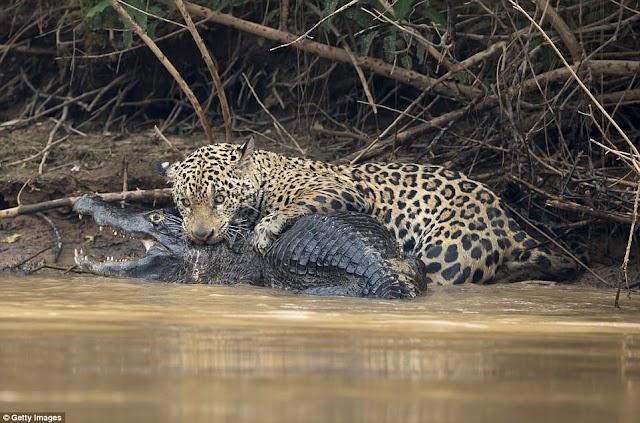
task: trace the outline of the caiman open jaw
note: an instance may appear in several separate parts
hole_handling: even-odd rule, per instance
[[[75,249],[74,251],[76,264],[79,268],[88,272],[104,276],[113,276],[150,279],[159,280],[164,280],[167,273],[170,273],[174,267],[179,265],[180,261],[174,257],[165,249],[154,245],[147,252],[145,256],[139,258],[123,259],[115,259],[112,257],[108,257],[103,261],[95,260],[89,257],[81,250]]]
[[[167,275],[172,273],[182,261],[183,247],[183,237],[179,223],[172,222],[172,216],[162,211],[157,211],[138,213],[132,213],[110,203],[105,203],[99,196],[86,195],[78,199],[73,209],[81,215],[87,214],[93,216],[94,220],[102,227],[107,226],[113,230],[114,234],[127,238],[140,240],[145,247],[146,253],[144,257],[127,259],[116,259],[109,257],[104,261],[95,260],[90,258],[81,250],[74,251],[76,265],[81,269],[99,275],[166,280]]]

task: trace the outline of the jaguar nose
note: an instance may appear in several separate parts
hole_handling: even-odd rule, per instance
[[[209,228],[199,227],[201,228],[197,228],[191,233],[192,239],[196,242],[205,244],[212,236],[213,234],[213,229]]]

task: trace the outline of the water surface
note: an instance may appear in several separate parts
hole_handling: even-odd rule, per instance
[[[164,421],[266,422],[305,421],[319,422],[538,421],[640,421],[640,299],[623,297],[621,310],[613,307],[614,292],[566,286],[513,285],[484,287],[470,286],[433,289],[425,296],[409,302],[300,296],[281,291],[247,287],[157,284],[101,278],[71,276],[65,278],[1,276],[0,285],[0,411],[66,411],[67,422]]]

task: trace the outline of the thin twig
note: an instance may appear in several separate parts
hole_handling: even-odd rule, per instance
[[[437,47],[445,47],[439,45],[437,46],[427,40],[416,29],[401,25],[396,21],[391,19],[384,14],[376,10],[373,11],[363,8],[364,11],[370,14],[374,18],[398,28],[400,31],[405,32],[412,37],[414,37],[418,43],[424,47],[426,51],[448,70],[450,72],[456,72],[460,70],[459,66],[446,59],[443,54],[441,54]],[[444,41],[444,36],[441,40]]]
[[[79,95],[73,98],[70,98],[61,103],[51,107],[48,109],[40,111],[33,115],[27,118],[20,119],[16,119],[0,123],[0,129],[6,127],[12,128],[31,123],[46,115],[63,108],[71,104],[80,104],[80,100],[89,97],[99,91],[101,89],[96,89]]]
[[[216,67],[210,54],[195,26],[193,21],[184,4],[183,0],[173,0],[180,11],[194,40],[200,51],[209,71],[217,91],[223,117],[225,128],[226,139],[227,143],[231,143],[233,141],[232,124],[229,107],[223,85]]]
[[[167,70],[176,81],[189,100],[197,115],[210,143],[215,143],[214,134],[208,122],[205,114],[200,104],[195,95],[177,70],[173,65],[166,57],[155,43],[142,29],[133,19],[125,9],[121,5],[119,0],[108,0],[111,5],[131,26],[136,33],[156,56],[160,62],[164,65]],[[123,3],[127,6],[130,5]]]
[[[256,93],[249,80],[243,72],[242,75],[246,83],[255,99],[261,107],[269,116],[273,120],[274,126],[280,130],[287,135],[287,136],[292,142],[301,154],[304,156],[305,152],[298,143],[297,141],[286,129],[268,109],[262,102]]]
[[[48,246],[41,249],[35,253],[22,260],[16,264],[12,265],[11,267],[12,269],[16,269],[25,264],[29,261],[40,255],[52,248],[52,246]]]
[[[615,301],[615,306],[619,308],[619,300],[621,288],[621,282],[623,279],[627,287],[629,287],[628,272],[627,273],[629,259],[637,221],[639,200],[640,198],[640,184],[636,190],[636,191],[636,192],[633,210],[633,217],[630,228],[627,244],[625,251],[625,255],[621,267],[621,274],[622,278],[619,279]]]
[[[69,59],[73,58],[77,60],[83,59],[86,60],[94,60],[99,59],[110,58],[114,56],[118,56],[127,53],[129,53],[145,46],[145,44],[138,45],[132,46],[131,47],[113,51],[108,53],[98,54],[87,54],[80,56],[60,56],[55,59],[59,60],[64,59]],[[183,28],[167,34],[156,38],[155,41],[156,43],[183,33],[184,32],[188,31],[188,27],[179,24],[177,24]],[[206,23],[208,19],[203,19],[195,23],[196,26],[200,26]],[[158,18],[158,16],[154,16],[154,17]]]
[[[66,141],[70,137],[67,135],[52,143],[47,145],[44,149],[33,155],[13,162],[7,163],[6,166],[12,166],[28,162],[38,157],[46,152],[51,148],[61,143]]]
[[[165,142],[170,148],[173,151],[179,154],[182,158],[182,159],[186,158],[186,155],[175,147],[171,141],[166,137],[156,125],[154,125],[154,132],[158,138]]]
[[[354,164],[358,162],[367,154],[374,148],[379,144],[380,140],[387,136],[390,132],[391,133],[405,116],[410,116],[413,108],[422,102],[423,99],[425,98],[429,91],[424,89],[412,102],[404,111],[400,113],[388,127],[377,137],[368,145],[363,149],[352,159],[350,163]]]
[[[571,55],[572,61],[576,63],[580,62],[584,56],[586,56],[582,47],[575,37],[573,33],[569,27],[550,4],[549,0],[530,0],[541,9],[543,14],[542,19],[548,20],[549,22],[558,33],[564,42]]]
[[[373,96],[369,88],[367,80],[361,68],[358,64],[354,54],[349,46],[338,30],[335,25],[331,24],[330,29],[339,40],[341,45],[349,57],[352,64],[360,81],[368,101],[368,104],[371,108],[374,114],[377,114],[378,110]],[[309,8],[314,11],[317,15],[321,16],[321,11],[313,4],[307,1],[306,3]]]
[[[54,236],[54,245],[49,248],[54,248],[53,257],[53,263],[57,262],[60,256],[63,246],[62,237],[59,230],[53,221],[49,217],[39,211],[36,215],[45,221],[51,228],[53,232]]]
[[[333,12],[326,16],[321,19],[307,31],[293,40],[285,43],[281,45],[271,48],[271,51],[282,48],[283,47],[287,47],[297,43],[302,40],[307,38],[310,33],[324,22],[329,19],[343,11],[359,2],[361,0],[351,0],[350,2],[344,5],[337,9]]]

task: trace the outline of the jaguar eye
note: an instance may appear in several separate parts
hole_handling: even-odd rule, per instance
[[[214,198],[214,203],[217,205],[223,204],[225,202],[225,198],[224,195],[220,194],[217,194]]]
[[[191,203],[189,199],[185,198],[182,198],[179,200],[181,205],[186,208],[189,208],[191,205]]]
[[[153,223],[160,223],[162,220],[162,216],[157,212],[153,212],[148,215],[149,220]]]

